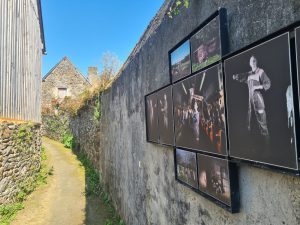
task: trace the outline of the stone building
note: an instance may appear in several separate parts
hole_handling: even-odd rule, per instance
[[[89,81],[84,77],[82,73],[79,72],[73,64],[68,57],[65,57],[60,61],[43,77],[42,84],[42,106],[45,107],[50,106],[53,99],[63,99],[67,96],[73,98],[75,98],[83,92],[86,88],[90,86]]]
[[[25,0],[21,1],[15,0],[5,1],[0,0],[0,19],[1,23],[0,30],[0,134],[0,205],[12,202],[17,198],[18,194],[21,190],[22,185],[32,183],[36,178],[37,173],[40,168],[41,154],[41,137],[40,133],[41,111],[41,67],[42,55],[46,52],[43,25],[41,5],[41,0]]]

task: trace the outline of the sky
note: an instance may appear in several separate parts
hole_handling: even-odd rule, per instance
[[[128,1],[120,0],[42,0],[42,10],[47,54],[43,58],[43,66],[42,70],[43,76],[66,55],[85,76],[89,66],[100,66],[101,62],[101,58],[105,52],[111,52],[117,55],[123,65],[124,63],[152,19],[163,3],[163,0],[130,0]]]
[[[186,56],[190,54],[190,48],[189,41],[184,42],[179,48],[178,48],[173,52],[172,52],[171,56],[172,60],[172,64],[175,64],[185,58]]]

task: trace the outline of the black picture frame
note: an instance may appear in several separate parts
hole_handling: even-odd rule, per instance
[[[157,143],[158,145],[159,141],[158,122],[158,111],[157,92],[153,92],[145,96],[145,108],[146,128],[146,138],[148,142]]]
[[[174,146],[174,125],[173,108],[172,85],[171,85],[164,87],[155,93],[157,93],[158,105],[158,119],[159,143],[162,145],[170,146]]]
[[[181,151],[185,151],[196,155],[197,173],[197,183],[198,187],[195,187],[186,182],[178,177],[177,166],[178,168],[177,161],[177,155],[176,153],[179,148],[174,147],[174,160],[175,180],[179,183],[189,188],[198,194],[211,201],[220,207],[232,213],[238,213],[240,209],[239,183],[238,176],[238,168],[236,164],[229,161],[225,158],[221,158],[214,156],[209,155],[200,153],[195,151],[189,150],[180,149]],[[216,195],[214,195],[210,192],[204,191],[200,189],[199,172],[201,169],[199,166],[199,159],[209,162],[213,161],[218,162],[222,162],[223,165],[225,165],[227,173],[226,175],[228,180],[227,189],[228,187],[227,193],[231,196],[226,203]],[[208,158],[210,160],[204,160]]]
[[[260,165],[271,168],[277,167],[287,171],[293,171],[297,174],[299,170],[298,157],[296,123],[295,115],[298,115],[295,109],[295,86],[293,76],[293,70],[291,54],[290,37],[290,33],[286,30],[269,36],[223,58],[225,77],[226,100],[229,150],[229,154],[232,159],[250,163],[254,165]],[[233,79],[242,81],[248,83],[248,89],[243,90],[234,83]],[[251,69],[249,64],[257,64],[257,68],[254,73],[247,72]],[[266,94],[272,84],[273,88],[270,93]],[[263,87],[263,90],[254,90],[255,87]],[[288,153],[281,150],[283,149],[289,149]],[[289,120],[292,126],[287,125]],[[252,114],[247,112],[247,107]],[[244,72],[244,74],[236,75],[236,74]],[[289,108],[291,113],[287,113]],[[244,113],[244,119],[241,118]],[[284,126],[291,126],[287,128]]]
[[[178,148],[175,148],[175,169],[176,179],[184,183],[193,189],[198,189],[198,181],[197,176],[198,172],[197,171],[197,157],[195,152],[193,152]]]
[[[220,63],[212,66],[174,84],[173,87],[173,92],[175,139],[175,146],[179,147],[213,154],[226,156],[228,155],[227,146],[226,115],[225,117],[225,103],[223,75],[222,66]]]
[[[170,66],[171,80],[174,82],[183,78],[191,74],[191,68],[190,49],[190,44],[189,40],[187,40],[184,42],[170,53]]]
[[[171,83],[174,83],[191,75],[202,70],[202,69],[206,69],[210,65],[219,63],[224,55],[228,54],[229,48],[227,21],[227,10],[224,8],[219,8],[204,21],[195,29],[187,36],[184,38],[171,49],[170,49],[168,53],[169,57],[169,74]],[[218,43],[220,47],[220,50],[221,58],[220,58],[212,63],[207,64],[206,66],[198,70],[192,71],[191,50],[191,38],[207,26],[211,22],[214,20],[217,20],[219,25],[218,30],[217,39],[219,40]],[[190,73],[183,76],[177,79],[174,79],[172,75],[172,64],[171,55],[186,42],[188,42],[190,46],[189,54],[190,66]]]

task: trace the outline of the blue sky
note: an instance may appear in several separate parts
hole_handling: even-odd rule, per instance
[[[88,66],[99,66],[103,53],[108,51],[116,54],[123,64],[143,33],[149,23],[163,3],[163,0],[132,0],[128,1],[120,0],[47,0],[42,0],[43,16],[47,53],[43,58],[43,76],[60,60],[65,56],[68,56],[78,69],[86,76]]]
[[[180,61],[186,57],[190,52],[190,48],[189,41],[184,42],[179,48],[178,48],[173,52],[172,52],[171,56],[172,64],[174,64]]]

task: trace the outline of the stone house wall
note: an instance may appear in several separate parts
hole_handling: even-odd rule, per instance
[[[58,88],[67,88],[67,96],[70,96],[71,98],[75,98],[83,92],[86,88],[90,86],[90,85],[86,78],[81,74],[67,57],[65,57],[43,78],[42,87],[42,107],[50,106],[52,100],[58,98]]]
[[[20,190],[20,185],[26,182],[31,182],[40,168],[41,146],[40,124],[20,123],[5,121],[1,121],[0,126],[0,204],[12,202],[15,200]]]
[[[189,9],[183,9],[179,15],[170,20],[166,14],[170,6],[167,0],[150,24],[125,64],[121,75],[101,97],[101,108],[100,131],[96,130],[96,125],[91,120],[93,110],[89,107],[82,110],[77,118],[73,121],[74,133],[77,139],[78,148],[92,157],[99,154],[99,161],[94,163],[101,173],[103,182],[107,191],[111,194],[113,203],[127,224],[134,225],[146,224],[165,225],[192,225],[199,224],[203,225],[236,224],[270,224],[274,225],[285,224],[295,225],[300,223],[300,178],[268,170],[256,168],[246,164],[239,165],[239,180],[241,203],[240,213],[232,214],[228,212],[179,183],[175,179],[173,149],[146,142],[146,133],[144,96],[151,92],[169,84],[169,66],[168,51],[192,31],[221,6],[228,9],[228,22],[230,50],[232,52],[253,42],[295,21],[300,19],[300,2],[295,0],[273,0],[261,1],[245,0],[241,1],[231,0],[222,1],[208,0],[191,0]]]

